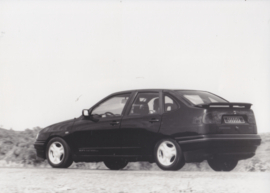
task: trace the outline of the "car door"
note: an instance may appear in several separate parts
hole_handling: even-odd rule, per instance
[[[123,112],[131,93],[123,93],[125,94],[115,95],[107,98],[98,104],[91,108],[91,114],[99,121],[93,121],[89,119],[82,117],[74,123],[73,130],[72,138],[73,143],[77,149],[77,153],[81,155],[117,155],[121,150],[121,140],[122,138],[120,130],[119,130]]]
[[[161,121],[161,100],[159,100],[161,97],[161,92],[157,91],[150,91],[148,92],[138,92],[129,106],[122,120],[121,124],[122,142],[123,154],[128,155],[147,155],[151,154],[152,147],[154,139],[157,137]]]

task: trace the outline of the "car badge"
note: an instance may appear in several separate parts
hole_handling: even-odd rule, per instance
[[[234,114],[236,114],[236,111],[233,111]]]

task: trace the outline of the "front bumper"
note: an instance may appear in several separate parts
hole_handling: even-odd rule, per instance
[[[215,134],[211,135],[202,135],[186,137],[180,137],[175,139],[180,145],[184,153],[185,161],[188,162],[200,162],[211,158],[216,156],[223,157],[228,157],[240,160],[249,158],[254,156],[257,148],[261,144],[261,139],[259,135],[255,134]]]
[[[40,159],[38,160],[42,159],[41,160],[46,159],[46,155],[45,150],[46,150],[46,146],[45,142],[47,141],[36,141],[34,144],[34,146],[36,150],[37,155],[36,153],[37,159]]]

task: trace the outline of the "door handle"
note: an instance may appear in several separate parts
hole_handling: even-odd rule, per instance
[[[115,126],[113,125],[117,125],[121,122],[117,121],[114,121],[110,122],[110,125]]]
[[[150,120],[149,121],[149,122],[154,123],[155,122],[159,122],[159,119],[153,118]]]

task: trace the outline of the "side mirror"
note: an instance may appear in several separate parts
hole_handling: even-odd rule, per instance
[[[98,119],[97,118],[92,116],[89,111],[88,109],[84,109],[82,112],[82,116],[85,118],[86,118],[95,122],[98,122],[100,120]]]
[[[90,113],[88,109],[84,109],[82,112],[82,114],[84,117],[88,117],[89,118],[90,117]]]

